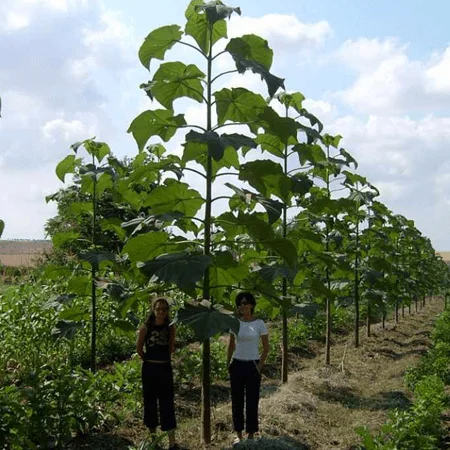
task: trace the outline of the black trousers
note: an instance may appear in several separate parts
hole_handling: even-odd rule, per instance
[[[233,424],[234,430],[240,432],[244,430],[244,402],[245,404],[245,429],[247,433],[254,433],[259,430],[258,423],[258,410],[260,393],[261,377],[257,367],[259,360],[243,361],[234,359],[230,365],[231,394],[232,398],[232,408]]]
[[[176,428],[176,423],[174,403],[174,391],[172,367],[170,363],[158,363],[144,362],[142,366],[142,378],[144,406],[144,424],[150,429],[155,429],[160,423],[162,431],[167,431]],[[158,418],[158,406],[159,408],[159,421]]]

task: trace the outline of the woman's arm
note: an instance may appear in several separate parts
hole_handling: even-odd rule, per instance
[[[147,332],[147,328],[145,324],[140,328],[136,344],[136,350],[141,359],[144,360],[144,349],[143,351],[146,336]]]
[[[175,325],[171,325],[169,328],[169,351],[171,354],[174,353],[175,349],[176,329]]]
[[[228,344],[227,359],[227,366],[229,366],[231,362],[232,356],[235,349],[235,338],[234,334],[231,334],[230,332]]]
[[[260,373],[262,369],[269,352],[270,347],[268,334],[264,334],[266,335],[261,335],[261,340],[263,349],[261,354],[260,359],[258,366]]]

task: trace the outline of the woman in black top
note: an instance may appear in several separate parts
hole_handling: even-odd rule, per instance
[[[143,362],[142,369],[142,375],[144,406],[144,423],[155,438],[156,429],[160,422],[162,432],[167,430],[169,438],[169,450],[179,448],[175,441],[175,434],[176,422],[174,404],[174,390],[171,357],[175,347],[175,325],[170,325],[169,304],[166,298],[156,298],[152,303],[152,310],[144,325],[140,328],[136,347],[137,351]],[[159,404],[159,421],[158,418],[158,402]]]

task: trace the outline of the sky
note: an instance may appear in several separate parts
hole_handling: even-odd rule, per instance
[[[301,91],[306,98],[304,106],[323,120],[326,133],[343,135],[341,144],[359,163],[358,171],[381,191],[380,200],[396,214],[401,214],[412,220],[438,251],[450,251],[450,45],[448,32],[449,2],[444,0],[406,0],[395,2],[384,0],[295,0],[271,1],[237,0],[229,6],[241,6],[242,16],[234,15],[228,25],[229,37],[252,33],[265,37],[274,52],[273,74],[285,78],[288,92]],[[138,86],[152,77],[139,62],[136,52],[148,33],[159,26],[185,23],[184,12],[188,2],[183,0],[148,1],[144,0],[0,0],[0,94],[2,101],[2,117],[0,121],[0,218],[6,222],[3,239],[41,239],[45,237],[44,223],[56,213],[56,204],[45,202],[45,197],[64,186],[55,175],[56,164],[68,154],[72,143],[91,137],[107,142],[116,156],[135,156],[138,148],[127,130],[134,116],[153,106]],[[232,76],[223,85],[241,85],[265,94],[264,86],[256,75]],[[199,61],[184,48],[167,52],[168,60]],[[174,106],[184,108],[187,116],[195,119],[201,111],[198,104],[180,100]],[[225,60],[219,67],[227,70],[231,62]]]

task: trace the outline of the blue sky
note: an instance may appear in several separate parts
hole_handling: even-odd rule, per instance
[[[437,250],[450,250],[450,155],[450,43],[447,19],[450,12],[450,3],[442,1],[326,0],[313,2],[300,0],[266,1],[243,0],[229,5],[242,7],[242,17],[232,17],[229,27],[230,35],[253,33],[266,37],[274,51],[273,73],[286,78],[287,90],[302,92],[308,99],[304,105],[322,119],[328,132],[343,135],[343,145],[360,163],[359,172],[380,188],[382,201],[395,212],[414,220],[418,228],[431,239]],[[55,205],[45,205],[44,197],[62,186],[54,174],[55,165],[68,153],[71,143],[94,135],[108,142],[116,155],[136,155],[136,145],[126,131],[130,122],[139,112],[152,107],[137,86],[150,78],[137,59],[137,50],[144,37],[156,27],[172,23],[183,25],[186,2],[181,0],[155,2],[144,0],[2,0],[0,7],[0,54],[5,55],[0,62],[0,91],[3,102],[3,118],[0,122],[0,216],[6,223],[4,238],[43,238],[45,221],[55,213]],[[244,83],[254,90],[263,86],[251,75]],[[190,55],[175,50],[167,55],[171,59]],[[188,113],[195,118],[197,105],[191,104]],[[180,102],[178,108],[188,104]]]

